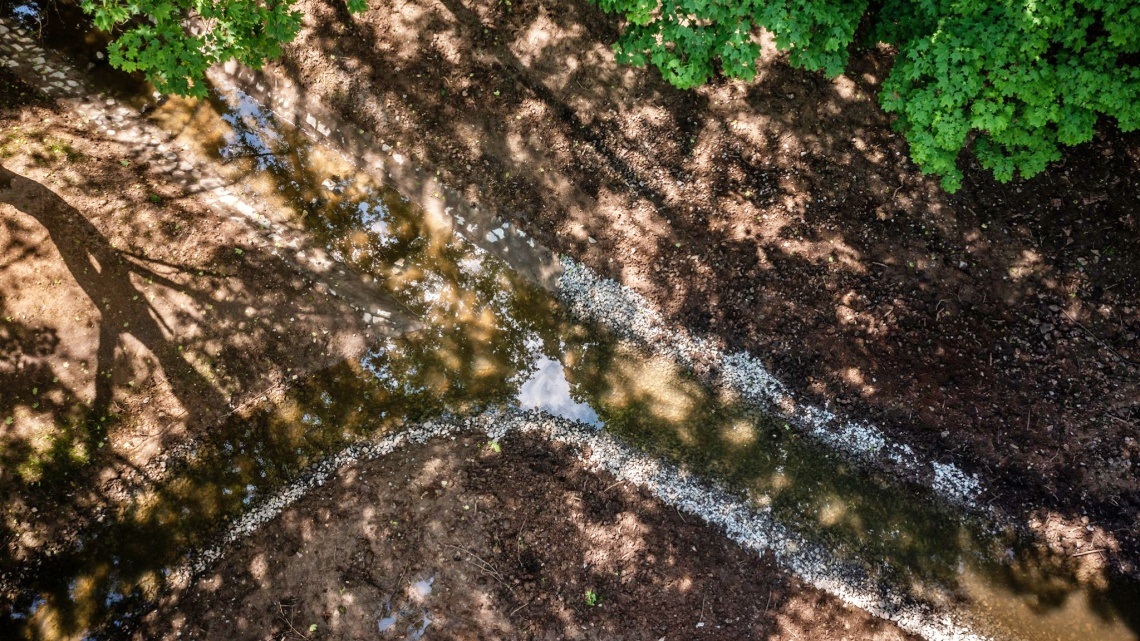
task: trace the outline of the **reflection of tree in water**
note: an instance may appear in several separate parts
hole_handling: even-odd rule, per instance
[[[403,402],[406,413],[436,411],[453,405],[491,403],[512,393],[510,378],[535,369],[533,350],[524,347],[535,330],[547,337],[554,331],[549,317],[523,319],[551,311],[538,304],[531,310],[514,299],[497,299],[503,287],[495,281],[503,274],[492,269],[478,279],[471,275],[480,271],[461,267],[467,252],[450,244],[438,244],[413,221],[403,221],[387,207],[382,220],[368,203],[343,196],[351,191],[345,181],[334,181],[322,194],[304,202],[313,206],[310,217],[331,245],[352,247],[349,261],[368,274],[397,261],[405,261],[404,278],[391,278],[393,291],[401,293],[406,305],[431,320],[424,331],[396,342],[393,349],[378,350],[365,359],[368,368],[399,384],[381,395],[373,391],[372,409],[393,413]],[[751,491],[771,497],[773,509],[783,511],[805,528],[818,530],[836,544],[870,548],[873,558],[888,559],[892,566],[939,580],[965,547],[940,515],[900,516],[897,507],[881,500],[884,488],[861,490],[837,461],[822,457],[801,468],[789,463],[803,446],[778,426],[724,407],[705,392],[680,391],[689,398],[688,411],[671,421],[646,420],[659,414],[660,399],[619,375],[628,356],[609,354],[574,376],[576,397],[595,400],[619,395],[623,403],[610,403],[606,411],[612,428],[649,447],[685,461]],[[328,397],[327,390],[352,388],[350,373],[304,404],[304,412],[280,423],[280,434],[293,434],[299,428],[315,449],[322,426],[348,418],[328,411],[342,400]],[[1004,578],[1004,582],[1027,592],[1042,592],[1041,607],[1051,607],[1077,586],[1069,579],[1054,580],[1052,575],[1066,571],[1054,560],[1038,564],[1047,571]],[[249,455],[248,470],[263,469],[267,461],[281,460],[283,476],[306,458],[296,454],[291,440],[282,438],[280,455],[272,453],[271,435],[253,445],[227,442],[223,448],[229,455]],[[219,485],[233,489],[210,473],[201,478],[197,488]],[[751,438],[732,437],[742,419],[752,426]],[[230,123],[249,129],[254,126],[244,117]],[[252,150],[264,142],[259,139],[240,143]],[[870,537],[870,524],[886,535]],[[374,228],[376,221],[385,222],[384,235]]]
[[[991,532],[993,527],[946,507],[919,488],[899,488],[888,481],[859,471],[779,422],[741,406],[695,382],[690,374],[674,369],[627,345],[603,340],[567,350],[568,376],[575,396],[589,400],[604,421],[605,429],[644,449],[726,484],[809,542],[821,544],[842,561],[854,564],[894,592],[922,599],[939,590],[952,601],[965,598],[972,608],[989,607],[968,601],[978,594],[963,582],[963,571],[981,580],[1001,598],[1013,602],[1028,596],[1029,611],[1049,613],[1075,600],[1090,599],[1091,616],[1107,622],[1120,620],[1138,630],[1134,604],[1140,601],[1137,585],[1109,576],[1097,586],[1078,579],[1080,563],[1022,539],[1015,531]]]
[[[336,254],[364,273],[387,277],[389,287],[427,326],[422,332],[398,340],[399,347],[377,349],[363,361],[382,381],[405,394],[436,398],[440,406],[473,408],[515,399],[518,385],[525,385],[540,363],[535,353],[546,354],[550,366],[563,351],[576,352],[574,345],[561,344],[556,313],[533,296],[529,308],[521,296],[527,289],[516,282],[506,289],[499,279],[514,280],[498,262],[483,260],[465,243],[433,237],[417,212],[395,193],[361,190],[344,178],[323,180],[316,174],[281,184],[315,196],[304,200],[311,215],[305,221]],[[679,457],[746,489],[769,496],[773,506],[792,522],[855,555],[885,560],[890,571],[954,585],[960,547],[941,543],[961,538],[951,516],[940,510],[925,510],[921,518],[894,508],[892,492],[873,480],[866,479],[777,426],[738,408],[727,407],[698,385],[664,391],[687,396],[685,414],[666,421],[655,420],[663,400],[632,384],[627,371],[630,355],[615,353],[610,344],[589,351],[585,363],[573,364],[583,355],[571,356],[569,397],[600,409],[610,427],[653,450]],[[743,420],[762,435],[757,441],[743,444],[725,434]],[[604,399],[622,397],[620,407]],[[376,233],[376,222],[383,222],[383,233]],[[307,153],[303,143],[293,153]],[[536,335],[543,347],[534,349]]]
[[[278,150],[284,143],[273,114],[240,90],[234,90],[225,102],[230,107],[219,115],[230,127],[232,132],[218,152],[225,163],[241,158],[252,158],[258,170],[264,170],[272,167],[279,171],[286,172],[290,170],[288,157],[279,154]],[[221,102],[220,98],[214,95],[215,102]]]

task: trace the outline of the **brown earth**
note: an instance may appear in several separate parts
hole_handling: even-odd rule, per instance
[[[38,552],[61,544],[94,515],[124,498],[123,491],[152,478],[147,464],[181,443],[219,425],[226,416],[300,374],[341,361],[364,350],[364,325],[347,300],[329,296],[325,276],[273,255],[253,225],[211,209],[203,198],[149,163],[141,145],[119,142],[96,132],[92,124],[45,99],[6,71],[0,71],[0,436],[0,498],[6,514],[0,526],[0,574],[19,567]]]
[[[618,22],[584,1],[374,0],[367,14],[350,17],[339,2],[304,0],[305,30],[276,68],[469,198],[519,220],[529,234],[646,294],[676,321],[760,356],[777,375],[806,398],[873,421],[932,460],[951,461],[980,475],[993,494],[984,499],[1026,518],[1032,513],[1077,525],[1087,516],[1123,544],[1122,567],[1134,569],[1140,546],[1134,526],[1140,516],[1140,296],[1137,196],[1140,192],[1140,133],[1123,134],[1106,122],[1093,142],[1066,150],[1063,160],[1035,179],[998,184],[966,155],[964,187],[951,196],[907,160],[907,146],[873,98],[892,61],[887,48],[855,51],[849,73],[834,80],[789,68],[770,46],[753,83],[717,81],[694,92],[674,91],[652,71],[617,66],[609,49]]]
[[[736,546],[712,529],[608,475],[586,472],[568,448],[517,434],[504,440],[497,452],[476,436],[439,440],[396,452],[380,460],[351,465],[256,532],[186,592],[169,597],[135,632],[136,639],[410,639],[430,619],[424,639],[907,639],[893,624],[844,605]],[[391,615],[397,619],[378,636],[380,621]]]

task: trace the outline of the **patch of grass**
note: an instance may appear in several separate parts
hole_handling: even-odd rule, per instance
[[[14,156],[27,142],[20,128],[16,127],[4,135],[0,140],[0,158],[6,158]]]
[[[82,158],[82,154],[71,146],[67,141],[49,136],[44,141],[45,150],[52,156],[57,157],[64,157],[71,162]]]

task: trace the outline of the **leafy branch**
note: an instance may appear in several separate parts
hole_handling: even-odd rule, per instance
[[[893,44],[899,53],[878,97],[883,108],[896,116],[895,126],[907,137],[912,158],[924,172],[940,175],[945,189],[955,192],[961,185],[960,155],[967,148],[1000,181],[1036,175],[1060,157],[1060,147],[1089,141],[1100,118],[1109,117],[1125,132],[1140,128],[1140,4],[1132,0],[882,0],[873,4],[865,0],[595,0],[604,11],[621,14],[627,22],[615,48],[619,62],[656,66],[667,81],[680,88],[698,87],[719,71],[728,77],[751,80],[756,73],[758,27],[773,33],[778,49],[789,52],[790,64],[834,77],[844,72],[858,27],[870,25],[871,40]]]

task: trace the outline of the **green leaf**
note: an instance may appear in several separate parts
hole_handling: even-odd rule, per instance
[[[595,0],[603,11],[620,14],[628,21],[614,47],[616,60],[626,64],[655,66],[665,80],[680,88],[694,88],[718,74],[751,81],[759,53],[757,26],[773,34],[778,49],[788,51],[790,64],[834,76],[843,73],[857,26],[869,23],[870,43],[891,42],[899,51],[878,97],[884,110],[895,115],[894,126],[906,136],[912,158],[924,172],[941,176],[945,190],[958,190],[963,179],[956,160],[972,143],[976,157],[1000,181],[1032,176],[1060,157],[1060,145],[1077,145],[1090,139],[1099,117],[1111,117],[1124,132],[1140,129],[1140,67],[1131,61],[1140,50],[1140,4],[1132,0],[1039,0],[1031,4],[968,0],[884,0],[873,5],[865,0]]]

